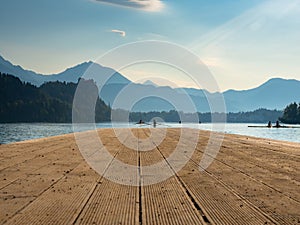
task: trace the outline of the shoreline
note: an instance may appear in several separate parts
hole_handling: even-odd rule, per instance
[[[110,224],[114,223],[129,224],[174,224],[178,223],[187,224],[207,224],[207,221],[213,224],[229,223],[250,224],[296,224],[300,222],[300,203],[299,182],[300,172],[298,167],[300,160],[300,144],[251,137],[231,134],[225,134],[220,150],[210,166],[203,171],[199,170],[199,163],[203,156],[211,157],[211,154],[206,152],[206,147],[209,142],[210,131],[201,131],[195,150],[186,164],[177,172],[171,161],[166,160],[174,150],[179,141],[180,133],[178,128],[168,128],[165,139],[160,143],[150,134],[160,130],[144,128],[131,129],[132,133],[139,141],[132,146],[139,146],[139,151],[133,150],[121,144],[116,137],[112,129],[98,129],[98,134],[107,150],[113,158],[106,171],[101,175],[94,171],[82,156],[74,139],[74,134],[69,134],[9,144],[0,146],[0,206],[6,210],[0,210],[0,224],[44,223],[93,224]],[[158,162],[166,162],[169,168],[174,174],[165,180],[145,186],[126,185],[109,180],[109,171],[116,178],[115,170],[111,171],[114,160],[119,160],[133,166],[145,166],[154,165]],[[146,181],[164,173],[161,167],[158,174],[154,173],[150,177],[146,169],[137,170],[133,178]],[[186,151],[191,144],[190,141],[184,141],[181,145]],[[91,147],[94,139],[86,140],[85,146]],[[194,130],[188,129],[185,134],[192,137]],[[143,151],[152,144],[156,143],[153,149],[149,151]],[[123,176],[130,174],[128,170]],[[91,138],[83,132],[82,135]],[[122,130],[128,132],[129,128]]]

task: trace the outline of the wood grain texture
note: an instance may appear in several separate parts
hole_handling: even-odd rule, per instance
[[[82,156],[75,141],[74,134],[70,134],[4,145],[0,145],[0,224],[300,224],[300,144],[235,135],[225,134],[219,153],[210,166],[203,171],[199,171],[199,163],[203,156],[212,157],[205,151],[205,147],[209,141],[210,131],[199,131],[199,139],[194,152],[184,167],[178,171],[168,159],[178,144],[181,132],[179,128],[171,128],[167,129],[166,135],[161,143],[151,136],[152,131],[159,135],[160,129],[127,129],[126,131],[135,139],[125,138],[125,142],[131,141],[134,149],[124,145],[116,136],[112,129],[98,129],[98,134],[103,144],[111,155],[111,160],[105,173],[100,175],[92,169]],[[131,186],[113,182],[104,175],[115,161],[120,161],[126,164],[136,167],[136,172],[131,175],[141,184],[147,179],[159,175],[159,170],[153,174],[149,174],[145,168],[156,163],[162,162],[172,176],[161,182],[143,186],[136,185]],[[189,147],[189,138],[185,139],[180,142],[182,149]],[[196,132],[188,129],[183,132]],[[87,142],[85,147],[89,147],[91,143]]]

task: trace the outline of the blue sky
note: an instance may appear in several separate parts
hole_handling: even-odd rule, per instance
[[[143,0],[54,0],[50,1],[32,0],[23,1],[15,0],[1,1],[0,14],[0,54],[13,63],[40,73],[49,74],[60,72],[66,68],[85,61],[94,60],[108,51],[121,45],[137,41],[150,40],[160,40],[175,43],[184,47],[196,54],[209,68],[218,83],[221,90],[250,88],[258,85],[270,78],[277,77],[300,79],[300,69],[299,65],[300,53],[300,0],[222,0],[191,0],[187,1],[177,0]],[[160,77],[160,68],[137,66],[120,71],[134,81],[148,77]],[[188,80],[184,80],[184,76],[177,75],[172,69],[162,69],[165,79],[169,79],[181,86],[194,86]]]

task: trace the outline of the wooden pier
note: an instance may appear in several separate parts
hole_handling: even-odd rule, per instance
[[[199,164],[209,140],[210,131],[201,131],[196,148],[190,160],[182,169],[169,178],[161,182],[150,185],[143,186],[126,185],[113,182],[91,169],[82,156],[75,141],[74,134],[70,134],[4,145],[0,145],[0,224],[145,224],[226,224],[230,225],[239,224],[300,224],[300,144],[235,135],[225,135],[219,153],[210,166],[203,171],[199,171]],[[114,160],[120,160],[137,168],[165,160],[172,152],[178,143],[180,132],[179,128],[169,128],[166,132],[166,136],[162,143],[156,146],[151,151],[135,151],[125,146],[117,140],[113,129],[99,129],[98,133],[101,140],[110,153]],[[129,130],[140,140],[148,138],[151,132],[159,132],[159,128],[155,130],[138,128]],[[144,176],[142,170],[138,176]],[[188,129],[184,132],[194,132]],[[190,144],[186,140],[185,145]]]

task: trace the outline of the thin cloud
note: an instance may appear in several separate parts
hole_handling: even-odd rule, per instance
[[[131,8],[135,9],[140,10],[155,12],[160,11],[163,9],[164,5],[162,1],[160,0],[95,0],[93,1],[110,4],[123,7]]]
[[[299,0],[282,1],[280,0],[274,0],[261,3],[257,7],[252,8],[222,25],[211,32],[204,35],[189,46],[190,48],[195,49],[201,49],[205,48],[209,46],[215,45],[235,34],[248,27],[253,30],[257,30],[263,27],[263,26],[267,18],[271,18],[269,17],[280,19],[293,11],[293,13],[298,13],[299,16],[300,7]]]
[[[126,32],[125,31],[113,29],[112,31],[111,29],[111,32],[116,33],[123,37],[127,36],[126,35]]]

